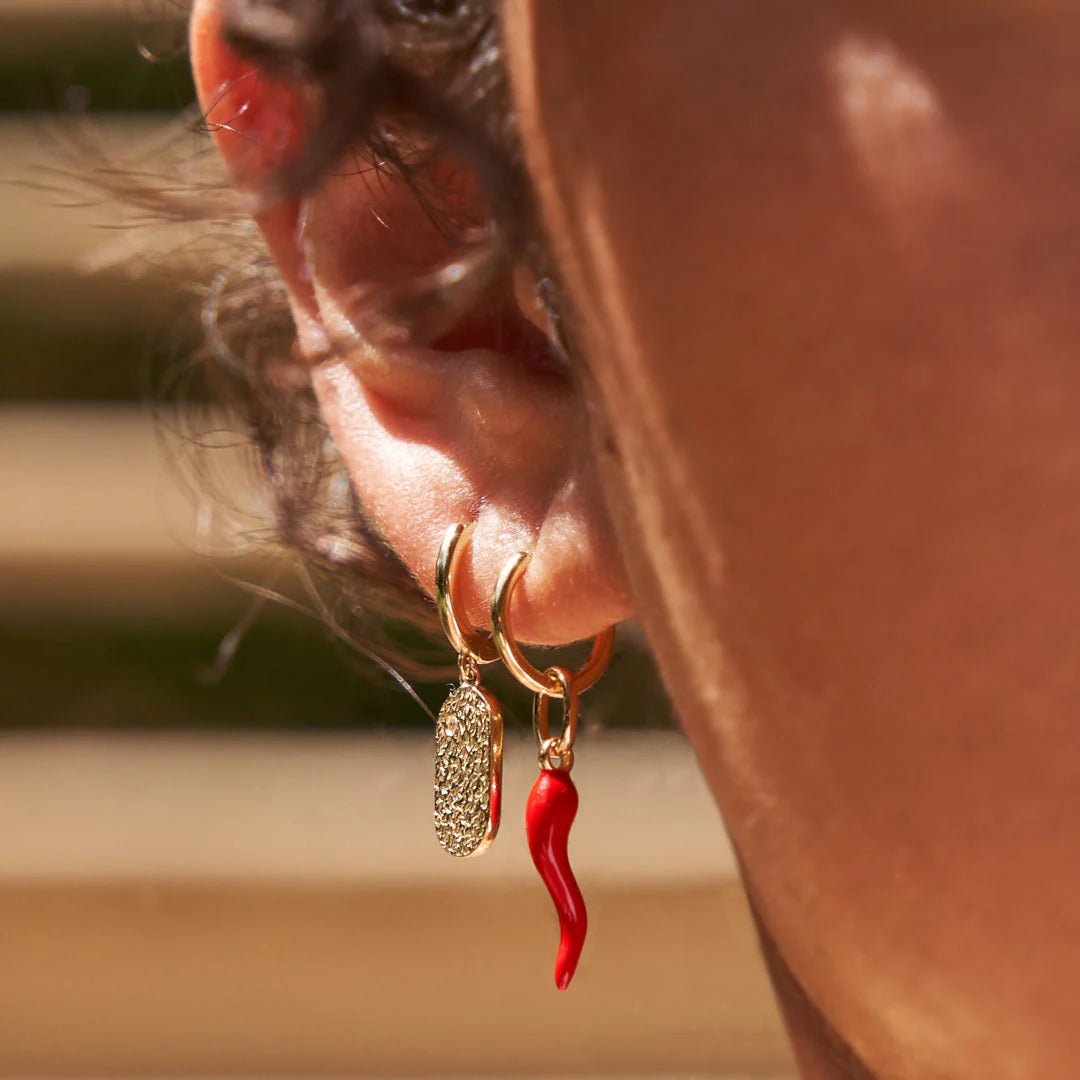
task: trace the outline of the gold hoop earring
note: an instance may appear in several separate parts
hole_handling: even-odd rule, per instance
[[[575,674],[560,666],[552,666],[541,672],[527,660],[513,634],[510,618],[510,601],[530,557],[523,552],[510,559],[500,575],[491,603],[492,635],[498,653],[514,676],[534,693],[533,728],[537,744],[540,773],[530,793],[526,807],[526,833],[532,859],[554,903],[560,925],[560,941],[555,963],[555,984],[561,991],[567,988],[574,974],[584,945],[588,922],[585,902],[569,862],[567,839],[578,810],[579,796],[570,774],[574,764],[580,694],[595,684],[608,666],[614,647],[614,627],[609,628],[595,638],[589,659]],[[549,723],[550,700],[561,700],[563,712],[563,731],[552,738]]]
[[[510,603],[514,592],[524,574],[531,555],[527,552],[519,552],[506,563],[498,579],[491,605],[492,637],[499,656],[515,678],[532,692],[550,697],[562,697],[562,685],[547,672],[542,672],[526,658],[513,633],[510,612]],[[610,662],[614,649],[614,627],[609,627],[595,637],[588,661],[571,677],[578,695],[583,693],[594,685],[603,674]]]
[[[496,698],[480,685],[480,667],[500,658],[493,641],[468,630],[455,611],[458,562],[474,526],[454,524],[445,533],[436,562],[436,602],[443,629],[458,655],[459,681],[439,711],[436,726],[435,753],[434,816],[436,838],[445,851],[459,858],[482,854],[490,846],[498,832],[501,814],[503,731],[502,711]]]

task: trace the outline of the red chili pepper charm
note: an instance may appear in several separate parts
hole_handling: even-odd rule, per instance
[[[560,921],[561,935],[555,967],[555,982],[558,989],[565,991],[574,975],[585,940],[587,928],[587,913],[583,897],[570,866],[567,849],[569,833],[577,813],[579,802],[578,792],[567,770],[543,769],[531,791],[526,805],[526,832],[532,859],[553,900]]]

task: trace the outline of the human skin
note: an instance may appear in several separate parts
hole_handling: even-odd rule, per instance
[[[399,546],[421,582],[429,582],[436,524],[463,518],[462,488],[438,484],[439,468],[505,485],[500,504],[519,508],[489,525],[469,584],[477,613],[508,545],[543,536],[549,508],[561,506],[531,591],[530,637],[585,633],[626,610],[620,564],[680,715],[735,840],[806,1076],[848,1076],[836,1047],[845,1044],[872,1074],[888,1077],[1073,1077],[1080,1054],[1074,990],[1080,983],[1080,861],[1075,856],[1080,826],[1080,621],[1080,363],[1079,277],[1080,9],[1067,2],[704,0],[508,0],[504,11],[510,68],[530,172],[576,313],[591,376],[585,403],[485,359],[478,377],[494,388],[478,422],[573,433],[552,449],[537,434],[523,471],[502,460],[488,471],[474,428],[427,420],[406,448],[380,425],[360,366],[320,375],[329,418],[361,492],[388,533],[423,538]],[[300,301],[297,315],[317,327],[334,305]],[[461,370],[427,374],[452,394]],[[278,255],[286,280],[302,280],[288,251]],[[388,372],[378,393],[407,397]]]

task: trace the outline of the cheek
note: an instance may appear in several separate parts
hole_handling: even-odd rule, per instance
[[[633,566],[657,584],[642,612],[777,940],[805,990],[882,1074],[941,1075],[1069,1075],[1075,1052],[1072,1000],[1080,953],[1072,912],[1080,873],[1070,853],[1080,815],[1076,596],[1080,593],[1080,399],[1076,171],[1070,129],[1078,98],[1075,10],[1051,24],[1026,5],[940,5],[942,19],[918,19],[902,3],[868,5],[852,27],[839,5],[804,5],[798,18],[772,18],[783,4],[698,5],[717,25],[689,40],[680,24],[691,5],[649,5],[652,36],[629,19],[613,29],[601,4],[579,3],[571,20],[559,5],[510,5],[530,15],[520,85],[533,168],[546,180],[547,206],[577,298],[588,298],[598,379],[626,462],[623,519]],[[696,151],[658,228],[647,228],[673,179],[658,147],[669,143],[675,116]],[[710,90],[657,106],[651,87],[685,85],[693,56]],[[860,35],[872,20],[892,45],[870,47]],[[658,40],[679,42],[677,60],[640,47]],[[1029,1064],[1010,1072],[1009,1050]]]

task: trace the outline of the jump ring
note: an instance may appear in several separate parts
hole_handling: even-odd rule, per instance
[[[560,739],[548,739],[540,747],[538,757],[540,768],[546,771],[557,771],[568,772],[572,769],[574,762],[574,752],[572,748],[567,748],[560,745]]]
[[[563,751],[572,751],[576,737],[579,716],[578,693],[573,683],[571,673],[563,667],[554,666],[545,670],[544,675],[553,678],[560,686],[563,712],[563,730],[561,736],[555,740],[551,739],[549,723],[549,705],[554,695],[538,694],[534,697],[532,720],[537,743],[542,752],[546,745],[556,742]]]

